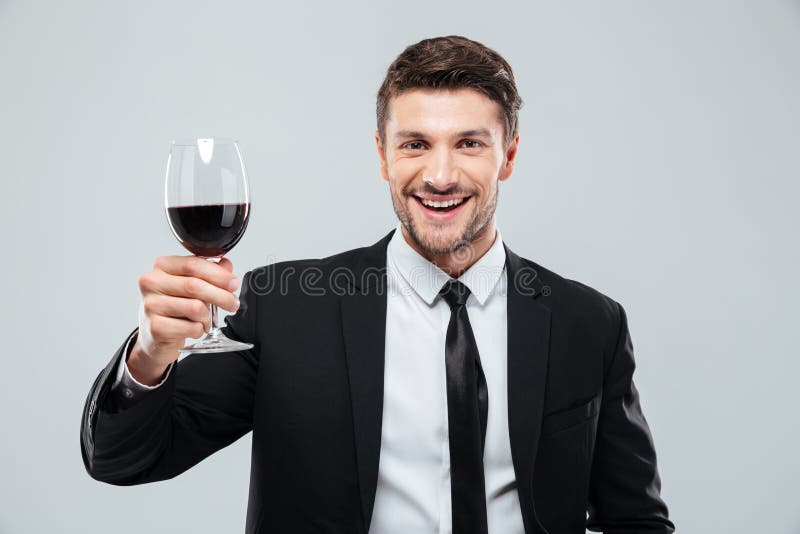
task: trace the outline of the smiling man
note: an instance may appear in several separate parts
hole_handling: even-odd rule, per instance
[[[389,183],[395,211],[400,221],[404,239],[420,254],[452,276],[457,277],[488,250],[496,238],[494,222],[498,191],[498,182],[511,176],[519,138],[511,125],[506,126],[500,105],[481,91],[481,87],[460,86],[435,88],[424,87],[400,89],[385,82],[378,99],[388,102],[379,108],[379,127],[376,138],[383,176]],[[508,103],[515,115],[520,103],[518,97]],[[453,254],[460,249],[467,249],[469,254]],[[507,78],[505,83],[511,86],[512,82]]]
[[[383,179],[387,181],[399,225],[375,244],[321,259],[284,262],[252,270],[242,278],[240,301],[232,293],[239,284],[227,259],[217,264],[193,257],[161,257],[139,281],[142,301],[139,325],[117,351],[90,391],[82,419],[81,442],[86,471],[94,478],[120,486],[172,478],[248,432],[253,431],[251,479],[246,532],[423,533],[582,533],[587,529],[611,533],[668,533],[674,530],[661,497],[655,449],[633,380],[635,364],[625,314],[621,305],[585,285],[565,279],[510,250],[494,224],[499,182],[511,177],[519,142],[517,119],[520,102],[511,68],[498,53],[472,40],[453,36],[425,40],[408,47],[392,64],[378,93],[376,141]],[[178,358],[178,348],[207,327],[207,303],[237,312],[226,319],[225,335],[254,344],[249,351]]]

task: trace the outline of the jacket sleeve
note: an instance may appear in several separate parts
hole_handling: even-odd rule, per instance
[[[657,466],[654,443],[640,404],[638,392],[633,381],[635,364],[632,345],[624,309],[618,303],[618,331],[616,343],[604,379],[603,399],[599,417],[590,482],[587,526],[589,530],[612,534],[656,533],[665,534],[674,532],[674,525],[668,518],[668,510],[660,495],[661,484]]]
[[[250,289],[250,272],[244,275],[240,296],[240,307],[235,314],[227,316],[222,330],[229,338],[254,343],[254,348],[247,351],[188,356],[176,362],[164,383],[133,402],[126,402],[123,396],[111,389],[121,359],[126,357],[124,349],[136,331],[122,345],[94,381],[83,410],[80,435],[82,456],[86,470],[93,479],[117,485],[131,485],[169,479],[185,471],[213,453],[235,441],[252,429],[253,401],[258,364],[257,313],[255,297]]]

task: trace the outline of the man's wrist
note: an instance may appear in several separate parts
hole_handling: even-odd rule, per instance
[[[132,349],[126,363],[128,369],[132,377],[138,382],[147,386],[155,386],[161,383],[170,365],[163,366],[159,365],[153,366],[141,349],[137,341]]]

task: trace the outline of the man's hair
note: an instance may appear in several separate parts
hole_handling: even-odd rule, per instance
[[[504,124],[505,146],[509,145],[518,132],[518,112],[522,104],[510,65],[500,54],[480,43],[460,36],[448,36],[426,39],[407,47],[388,68],[385,78],[377,94],[377,126],[381,141],[385,143],[384,132],[390,100],[406,91],[416,89],[439,89],[452,90],[466,88],[477,90],[498,104],[501,109],[501,119]]]

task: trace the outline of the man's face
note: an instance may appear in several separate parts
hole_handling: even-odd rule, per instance
[[[506,148],[504,144],[504,128],[498,104],[479,92],[471,89],[443,90],[418,89],[405,92],[391,100],[385,128],[384,144],[376,131],[382,176],[389,183],[394,209],[405,230],[421,251],[429,255],[450,253],[482,238],[494,239],[494,218],[499,182],[511,176],[518,143],[518,136]]]

